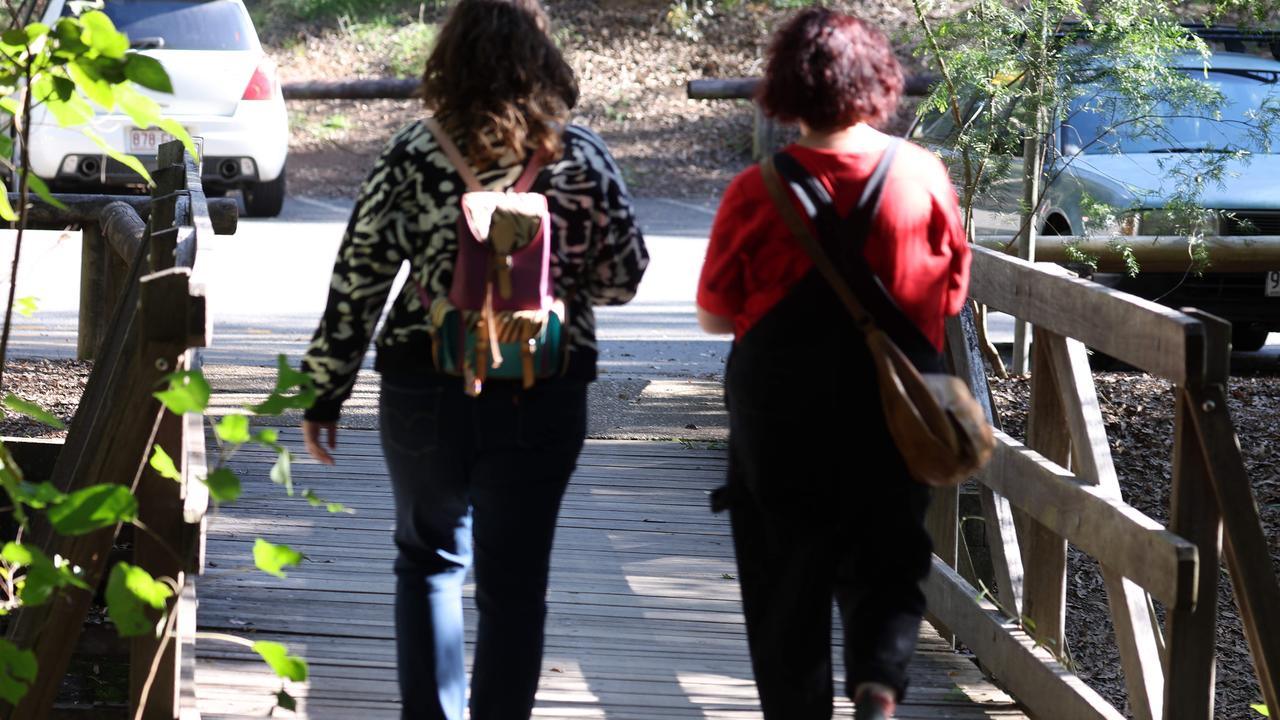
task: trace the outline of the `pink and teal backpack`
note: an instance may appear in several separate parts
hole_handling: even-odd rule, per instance
[[[479,395],[486,379],[519,380],[526,389],[538,380],[560,375],[566,363],[567,350],[565,302],[556,298],[550,274],[551,224],[546,195],[528,192],[543,164],[535,154],[515,184],[507,192],[485,190],[454,143],[434,118],[426,120],[426,125],[467,186],[461,198],[458,225],[458,253],[449,295],[431,300],[420,283],[417,291],[429,315],[435,367],[441,372],[462,377],[468,394]]]

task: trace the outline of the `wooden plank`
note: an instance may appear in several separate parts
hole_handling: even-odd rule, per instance
[[[90,223],[82,229],[79,304],[76,359],[81,360],[93,360],[101,342],[110,310],[105,297],[105,276],[109,268],[107,255],[108,249],[100,229],[96,223]]]
[[[1193,605],[1195,596],[1196,551],[1193,545],[1106,491],[1081,481],[1068,471],[1001,432],[996,431],[997,447],[991,462],[979,475],[982,481],[1010,499],[1012,503],[1035,520],[1108,566],[1135,580],[1169,607]]]
[[[1078,339],[1087,345],[1177,384],[1200,375],[1203,361],[1203,330],[1198,322],[1163,306],[1080,279],[1055,265],[1033,264],[992,251],[974,247],[970,291],[974,299],[1061,335]]]
[[[1181,388],[1176,395],[1174,430],[1173,475],[1170,502],[1169,529],[1198,547],[1196,602],[1170,608],[1166,617],[1167,654],[1169,658],[1165,689],[1165,707],[1167,720],[1202,720],[1213,717],[1216,646],[1216,631],[1219,565],[1222,537],[1222,525],[1209,475],[1209,464],[1197,437],[1189,404],[1195,401]]]
[[[1030,623],[1031,634],[1057,654],[1064,649],[1066,581],[1066,540],[1020,509],[1014,514],[1023,553],[1024,578],[1023,615]],[[1033,332],[1035,339],[1031,360],[1032,373],[1030,406],[1027,423],[1027,446],[1061,466],[1066,466],[1071,455],[1072,437],[1066,432],[1061,387],[1063,380],[1054,373],[1045,342],[1050,335],[1049,329],[1037,325]]]
[[[664,471],[676,481],[653,490],[663,503],[646,507],[649,480],[637,481],[633,473],[660,478],[659,470],[630,470],[623,455],[653,464],[643,453],[632,450],[607,456],[609,467],[591,470],[597,478],[589,491],[571,481],[571,494],[553,554],[545,661],[535,717],[632,717],[650,720],[686,717],[761,718],[751,677],[727,520],[704,509],[705,491],[719,482],[716,472],[686,480],[676,465]],[[211,630],[252,632],[254,639],[281,641],[310,661],[315,682],[290,687],[300,702],[299,718],[341,716],[353,706],[395,714],[393,594],[391,521],[388,484],[362,481],[360,494],[375,510],[354,516],[327,516],[299,503],[268,503],[271,490],[262,479],[270,468],[270,455],[237,456],[232,464],[256,495],[249,503],[229,505],[210,517],[209,559],[218,564],[198,580],[202,602],[201,623]],[[1008,697],[985,682],[971,663],[950,652],[937,636],[924,628],[913,670],[913,692],[897,718],[1024,718]],[[199,696],[205,718],[267,711],[278,683],[244,647],[201,644]],[[257,572],[238,572],[256,535],[289,543],[312,558],[280,581]],[[328,476],[325,488],[339,492],[351,468],[312,468],[313,477]],[[473,587],[465,590],[466,642],[475,639]],[[849,701],[837,697],[837,713],[850,715]],[[380,460],[369,456],[366,466],[379,473]],[[289,612],[288,607],[306,607],[304,614]],[[653,453],[681,452],[669,447]]]
[[[186,562],[177,554],[182,546],[185,534],[181,484],[161,476],[148,466],[141,473],[135,493],[139,503],[139,519],[150,531],[137,530],[134,542],[134,562],[156,578],[169,578],[181,585]],[[181,649],[176,635],[157,636],[145,634],[131,640],[129,693],[130,707],[141,720],[173,720],[178,714],[180,679]],[[156,436],[156,442],[182,470],[185,428],[182,418],[164,412]],[[180,612],[180,603],[175,603],[169,611]],[[141,714],[136,714],[136,709],[146,704]]]
[[[1085,346],[1077,340],[1046,332],[1038,336],[1058,384],[1067,426],[1070,430],[1073,466],[1079,480],[1098,487],[1118,500],[1123,500]],[[1102,570],[1128,692],[1129,709],[1133,716],[1142,720],[1161,720],[1163,709],[1164,678],[1158,639],[1158,626],[1149,610],[1149,601],[1144,590],[1108,564],[1103,563]]]
[[[1054,657],[986,600],[975,602],[977,591],[943,563],[935,560],[932,572],[925,585],[927,602],[951,627],[963,643],[979,657],[984,667],[1035,717],[1057,720],[1122,720],[1123,716],[1081,680],[1057,662]]]
[[[1209,478],[1224,529],[1227,566],[1233,581],[1235,598],[1263,696],[1268,708],[1280,708],[1280,591],[1251,483],[1231,421],[1224,387],[1218,384],[1186,389],[1187,403],[1199,442],[1202,456],[1213,460],[1208,464]]]

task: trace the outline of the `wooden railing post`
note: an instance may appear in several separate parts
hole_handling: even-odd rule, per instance
[[[182,485],[146,467],[142,472],[135,494],[139,503],[139,518],[150,531],[136,533],[134,545],[134,562],[155,577],[169,577],[181,583],[185,568],[181,552],[186,541]],[[181,658],[177,633],[169,633],[160,638],[145,635],[133,638],[130,648],[130,709],[136,709],[146,690],[146,707],[141,717],[145,720],[172,720],[178,716]],[[184,436],[186,424],[184,418],[164,412],[155,442],[171,457],[182,473],[186,446]],[[183,605],[175,599],[169,612],[178,613]],[[182,620],[176,617],[172,627]]]
[[[1067,541],[1019,511],[1015,511],[1025,573],[1023,616],[1030,621],[1029,634],[1048,646],[1053,653],[1062,653],[1065,619],[1066,567]],[[1047,331],[1036,327],[1034,331],[1035,339],[1031,349],[1031,397],[1027,428],[1027,446],[1039,452],[1048,459],[1064,467],[1069,465],[1071,453],[1071,439],[1067,426],[1064,407],[1058,381],[1048,353]]]
[[[112,252],[106,243],[100,228],[96,223],[88,223],[82,229],[81,270],[77,341],[77,360],[93,360],[99,348],[111,308],[106,305],[106,277]]]

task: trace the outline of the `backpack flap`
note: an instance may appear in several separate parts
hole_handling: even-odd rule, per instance
[[[462,215],[459,230],[459,257],[449,297],[457,307],[479,308],[489,299],[497,311],[547,310],[551,299],[549,270],[551,245],[546,196],[537,193],[488,192],[468,192],[461,197]],[[494,291],[491,298],[486,298],[491,283]]]

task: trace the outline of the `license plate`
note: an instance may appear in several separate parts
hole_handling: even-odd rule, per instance
[[[158,153],[159,146],[175,139],[172,135],[162,130],[153,128],[147,129],[129,128],[126,133],[126,153],[136,155],[154,155]],[[199,153],[203,156],[203,137],[192,137]]]
[[[1265,290],[1266,297],[1280,297],[1280,271],[1271,271],[1266,275]]]

